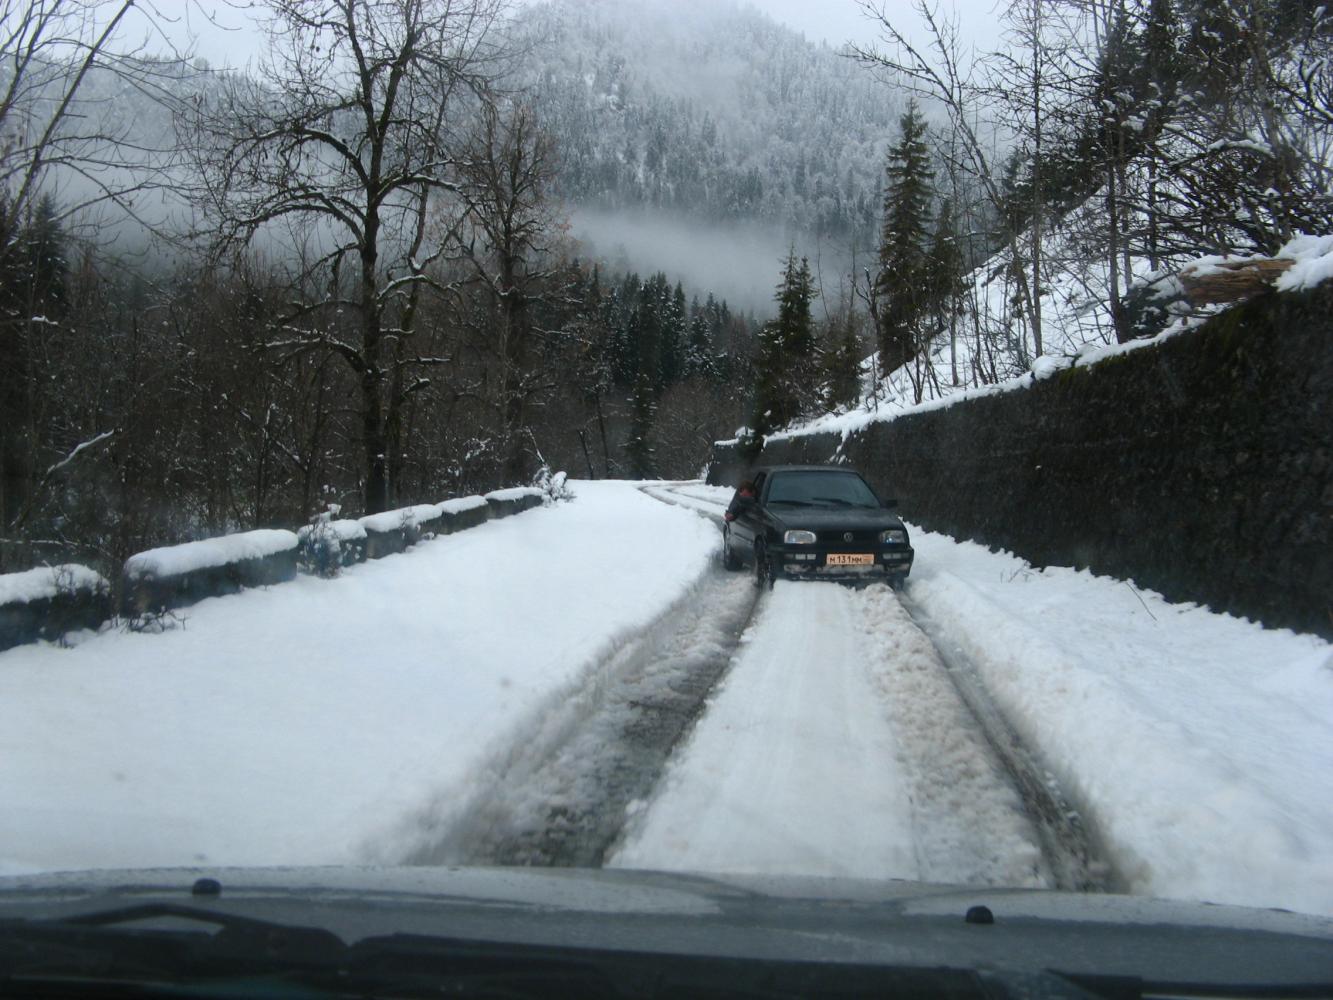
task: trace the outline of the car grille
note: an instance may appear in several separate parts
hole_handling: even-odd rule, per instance
[[[820,543],[836,546],[852,544],[873,544],[878,543],[881,530],[855,530],[850,532],[851,536],[850,542],[843,537],[849,532],[841,531],[821,531],[817,533],[817,538]]]

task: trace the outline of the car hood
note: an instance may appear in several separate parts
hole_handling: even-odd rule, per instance
[[[783,528],[803,528],[811,530],[884,530],[903,527],[901,519],[891,512],[881,508],[832,507],[818,505],[800,506],[778,505],[766,509]]]
[[[64,919],[97,911],[159,903],[330,931],[348,944],[377,935],[407,933],[478,941],[702,956],[962,968],[1136,977],[1153,981],[1203,984],[1328,983],[1333,965],[1333,920],[1290,913],[1131,897],[818,878],[689,875],[615,870],[412,868],[185,869],[64,873],[0,878],[0,919]],[[218,894],[193,895],[191,887],[205,876],[221,884]]]

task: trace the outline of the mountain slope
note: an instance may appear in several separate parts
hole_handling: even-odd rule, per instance
[[[815,234],[872,245],[877,224],[884,148],[901,108],[897,97],[856,64],[824,45],[817,45],[752,8],[729,2],[695,0],[667,5],[646,0],[551,0],[522,12],[518,29],[535,46],[522,75],[542,117],[558,138],[563,154],[559,189],[576,206],[616,210],[646,206],[713,220],[762,220],[795,234]]]

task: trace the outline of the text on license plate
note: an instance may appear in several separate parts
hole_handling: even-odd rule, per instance
[[[857,566],[874,565],[874,554],[864,553],[831,553],[826,556],[826,566]]]

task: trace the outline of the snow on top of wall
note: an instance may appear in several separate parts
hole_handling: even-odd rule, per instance
[[[358,522],[368,531],[383,533],[413,527],[421,520],[431,520],[438,516],[438,509],[433,505],[416,505],[412,507],[395,509],[361,517]]]
[[[338,519],[325,521],[320,524],[321,529],[327,532],[334,538],[341,542],[365,539],[367,535],[366,528],[356,519]],[[316,527],[315,525],[308,525],[299,529],[297,533],[299,538],[304,542]]]
[[[1333,235],[1314,236],[1302,235],[1290,240],[1276,256],[1293,259],[1296,263],[1276,280],[1274,287],[1280,291],[1297,291],[1311,288],[1333,277]]]
[[[479,496],[470,496],[448,500],[437,504],[420,504],[362,517],[358,521],[367,531],[386,532],[414,526],[437,519],[442,515],[455,514],[474,509],[487,506],[486,498]],[[505,493],[513,491],[497,491],[497,493]]]
[[[496,490],[486,494],[485,498],[499,501],[516,500],[531,496],[543,496],[543,491],[534,487],[516,487],[505,489]]]
[[[416,523],[431,521],[440,517],[441,511],[438,504],[419,504],[400,509],[399,513],[406,513]]]
[[[60,592],[74,590],[105,590],[108,585],[105,579],[90,568],[75,564],[62,564],[57,566],[39,567],[21,572],[0,575],[0,606],[11,604],[27,603],[54,597]]]
[[[455,514],[487,506],[486,498],[477,495],[447,500],[437,505],[442,514]]]
[[[263,558],[298,547],[298,536],[292,531],[277,529],[261,529],[144,551],[132,556],[125,562],[125,574],[132,578],[151,576],[160,577],[180,575],[202,569],[227,565],[252,559]]]

